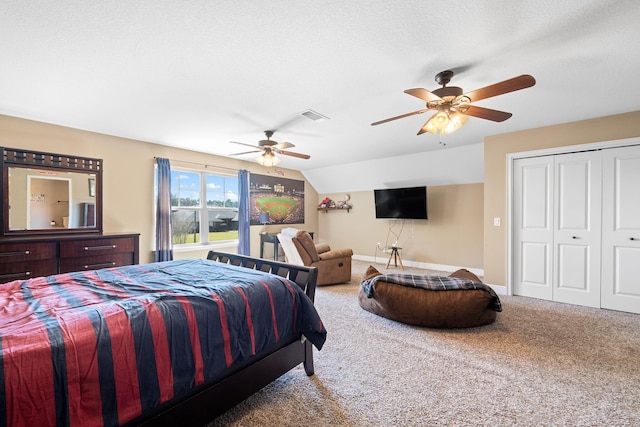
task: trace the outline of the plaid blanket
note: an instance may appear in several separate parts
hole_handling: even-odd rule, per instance
[[[470,280],[452,277],[438,276],[431,276],[395,273],[393,274],[379,275],[361,282],[362,288],[368,298],[372,298],[374,294],[374,290],[376,282],[384,282],[429,290],[462,290],[477,289],[486,291],[492,298],[489,308],[497,312],[502,312],[502,307],[498,296],[492,288],[487,285]]]

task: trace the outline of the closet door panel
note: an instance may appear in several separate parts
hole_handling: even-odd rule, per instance
[[[558,271],[557,286],[560,290],[589,292],[589,273],[589,250],[587,247],[574,245],[557,245],[558,256],[557,257],[559,267]]]
[[[601,153],[597,151],[558,155],[554,156],[554,220],[553,300],[557,301],[594,307],[600,307],[601,211]]]
[[[544,299],[552,300],[552,261],[553,221],[552,217],[553,209],[553,161],[551,157],[537,157],[539,158],[517,159],[514,163],[514,210],[513,221],[514,243],[513,294]]]
[[[603,151],[603,189],[602,278],[602,308],[640,313],[640,146],[631,146],[612,149]]]

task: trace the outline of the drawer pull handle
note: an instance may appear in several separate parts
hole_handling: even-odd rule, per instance
[[[31,271],[27,271],[23,273],[16,273],[6,274],[0,275],[0,278],[3,279],[8,279],[21,277],[25,276],[29,276],[31,275]]]
[[[118,246],[114,244],[114,245],[97,246],[91,247],[84,247],[85,252],[86,251],[97,250],[103,250],[114,249]]]
[[[29,250],[25,250],[23,251],[5,252],[0,253],[0,256],[11,256],[24,255],[28,255],[32,252]]]
[[[640,240],[633,237],[630,238],[631,241],[638,240]]]
[[[84,265],[84,269],[86,270],[93,269],[98,269],[108,267],[116,266],[117,263],[115,262],[109,262],[105,263],[89,265]]]

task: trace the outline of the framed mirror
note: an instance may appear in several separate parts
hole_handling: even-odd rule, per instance
[[[57,154],[2,147],[2,210],[2,236],[31,234],[72,233],[102,232],[102,160]]]

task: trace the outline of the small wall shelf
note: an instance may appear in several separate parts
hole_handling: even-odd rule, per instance
[[[325,213],[329,211],[345,211],[349,212],[350,209],[352,209],[352,207],[347,207],[341,208],[335,207],[333,208],[317,208],[318,211],[324,211]]]

